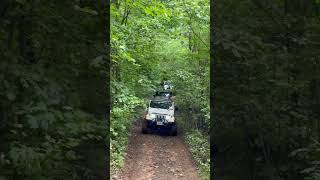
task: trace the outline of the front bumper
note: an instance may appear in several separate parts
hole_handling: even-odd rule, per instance
[[[147,128],[154,130],[171,130],[172,128],[176,128],[177,126],[176,127],[176,122],[164,122],[162,123],[164,124],[160,125],[157,124],[157,120],[153,119],[155,120],[149,120],[145,119]]]

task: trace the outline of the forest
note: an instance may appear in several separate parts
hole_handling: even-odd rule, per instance
[[[320,2],[316,0],[229,0],[222,1],[206,0],[57,0],[53,1],[29,0],[0,0],[0,180],[42,180],[77,179],[108,179],[110,175],[116,174],[126,166],[128,149],[136,123],[143,117],[148,99],[164,80],[171,80],[176,94],[175,102],[180,112],[176,119],[179,126],[179,134],[188,149],[202,179],[235,180],[243,179],[254,180],[320,180],[320,61]],[[162,141],[171,140],[170,137],[161,137]],[[155,135],[143,135],[152,139]]]
[[[214,176],[218,179],[234,179],[299,180],[303,179],[310,180],[320,180],[320,174],[320,87],[320,53],[319,49],[320,31],[320,6],[319,1],[311,0],[226,0],[211,4],[213,17],[211,26],[212,48],[211,55],[213,56],[211,68],[213,72],[210,80],[212,91],[211,103],[212,123],[212,144],[215,143],[218,151],[213,161]]]
[[[108,143],[108,127],[106,114],[107,102],[107,87],[108,81],[106,76],[108,71],[105,31],[107,12],[105,1],[74,0],[66,1],[62,0],[52,1],[28,0],[0,0],[0,180],[21,180],[88,179],[103,179],[108,177],[107,164],[109,160],[107,155],[106,140]]]
[[[209,0],[178,0],[174,1],[166,0],[155,0],[149,1],[137,0],[111,1],[110,23],[111,27],[111,94],[111,98],[110,151],[111,174],[113,174],[125,165],[124,159],[128,144],[128,138],[134,122],[141,117],[145,110],[147,101],[163,81],[168,80],[172,81],[176,97],[176,103],[180,110],[181,116],[177,117],[177,121],[195,161],[200,169],[201,174],[204,179],[210,179],[210,157],[209,134],[210,120],[209,97],[210,38],[209,34],[210,26]]]

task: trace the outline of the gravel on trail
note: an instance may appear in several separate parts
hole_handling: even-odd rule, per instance
[[[126,154],[124,166],[119,172],[111,177],[112,180],[201,180],[197,168],[187,147],[184,143],[182,135],[174,136],[162,136],[155,134],[142,134],[139,121],[137,121],[132,129]]]

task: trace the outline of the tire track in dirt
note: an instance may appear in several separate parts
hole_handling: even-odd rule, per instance
[[[129,139],[129,143],[125,160],[125,164],[120,172],[112,177],[113,180],[201,180],[191,155],[183,141],[182,136],[162,136],[154,134],[141,134],[140,123],[136,123],[133,128]]]

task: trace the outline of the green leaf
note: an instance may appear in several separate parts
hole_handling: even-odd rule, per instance
[[[76,159],[76,155],[74,151],[68,151],[66,154],[66,158],[70,160],[75,160]]]
[[[38,119],[37,119],[33,116],[29,115],[28,118],[27,123],[28,121],[28,123],[32,129],[36,129],[39,128],[39,124]]]
[[[7,97],[10,101],[14,101],[16,97],[16,95],[12,92],[8,91],[10,92],[7,92]]]
[[[303,173],[308,173],[312,172],[316,170],[316,167],[310,167],[312,168],[307,168],[300,172]]]
[[[232,52],[234,56],[240,58],[241,56],[238,51],[237,49],[233,48],[232,47]]]
[[[87,13],[93,15],[98,15],[98,12],[89,8],[90,7],[86,7],[82,8],[77,5],[75,5],[74,8],[79,11]]]
[[[26,0],[15,0],[17,3],[22,4],[24,5],[26,2]]]

